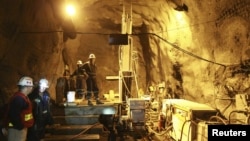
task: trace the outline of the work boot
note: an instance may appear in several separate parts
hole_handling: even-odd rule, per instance
[[[97,101],[96,99],[96,104],[105,104],[98,99]]]
[[[89,106],[93,106],[93,103],[89,100],[88,99],[88,104]]]

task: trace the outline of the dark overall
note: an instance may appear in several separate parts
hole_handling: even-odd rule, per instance
[[[86,92],[86,80],[88,76],[87,75],[85,72],[85,71],[82,67],[78,67],[80,68],[77,68],[71,76],[76,76],[76,98],[80,99],[84,97],[84,95]]]
[[[33,104],[33,114],[35,121],[33,126],[28,129],[27,141],[39,141],[44,138],[45,134],[46,125],[51,125],[53,124],[53,120],[52,115],[50,109],[50,99],[49,94],[47,91],[43,92],[43,96],[42,97],[37,93],[39,93],[38,90],[34,90],[35,92],[30,94],[29,97],[31,100]]]
[[[85,69],[85,70],[88,75],[88,77],[86,81],[87,89],[87,93],[86,98],[89,99],[91,98],[92,93],[92,91],[96,99],[100,98],[98,97],[99,93],[99,89],[97,83],[96,71],[96,67],[95,63],[94,65],[92,65],[88,62],[84,63],[84,64],[82,68]]]

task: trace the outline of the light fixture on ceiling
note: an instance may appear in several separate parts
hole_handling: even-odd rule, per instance
[[[67,5],[66,6],[66,13],[70,16],[76,15],[75,14],[75,9],[73,5],[69,4]]]

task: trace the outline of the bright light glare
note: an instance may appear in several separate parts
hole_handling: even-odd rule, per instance
[[[69,16],[71,16],[75,15],[75,7],[72,5],[67,5],[66,7],[66,11]]]
[[[176,19],[179,20],[183,20],[183,16],[182,13],[178,12],[176,14]]]
[[[107,115],[115,114],[116,112],[116,110],[112,107],[108,107],[104,109],[103,108],[102,114]]]

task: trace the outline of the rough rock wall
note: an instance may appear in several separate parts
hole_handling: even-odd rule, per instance
[[[70,38],[75,38],[74,27],[71,20],[69,20],[63,16],[60,11],[63,4],[61,0],[46,1],[42,0],[38,1],[21,0],[17,1],[13,5],[13,1],[5,0],[1,1],[0,24],[1,28],[0,37],[1,43],[0,50],[1,48],[0,72],[1,80],[0,84],[1,88],[1,94],[7,99],[16,89],[17,80],[22,76],[31,76],[37,82],[40,78],[45,77],[50,81],[50,88],[54,93],[55,84],[57,79],[63,72],[63,67],[64,63],[62,58],[63,42]],[[69,34],[65,34],[62,38],[62,31],[72,32]]]
[[[41,0],[34,2],[27,0],[21,0],[14,6],[8,0],[2,0],[1,5],[0,20],[1,24],[0,41],[0,58],[0,74],[1,78],[0,82],[1,90],[5,94],[11,94],[14,90],[17,79],[22,75],[32,75],[36,80],[43,76],[48,77],[51,84],[50,90],[55,99],[55,87],[56,79],[62,75],[65,63],[69,65],[72,72],[75,68],[75,62],[80,59],[86,61],[89,53],[96,53],[99,75],[99,82],[101,93],[105,93],[112,89],[117,91],[116,82],[110,82],[104,79],[108,75],[117,75],[119,70],[118,53],[118,47],[109,45],[107,36],[111,33],[121,33],[121,19],[124,4],[129,14],[132,2],[133,35],[132,33],[134,48],[134,61],[136,69],[139,88],[146,94],[149,86],[156,86],[160,83],[164,82],[166,87],[163,97],[169,93],[171,97],[179,97],[209,104],[220,109],[224,109],[226,105],[231,103],[231,99],[238,93],[247,93],[249,88],[249,53],[250,39],[249,22],[250,18],[249,11],[250,4],[249,0],[212,0],[208,1],[204,0],[182,1],[189,9],[183,9],[181,1],[173,0],[164,0],[158,1],[152,0],[138,1],[128,0],[124,1],[108,0],[109,1],[101,0],[67,1],[76,3],[78,14],[70,20],[66,19],[61,10],[63,1],[57,0]],[[230,100],[221,100],[221,98],[226,99]],[[64,31],[64,33],[60,32],[54,31]]]

